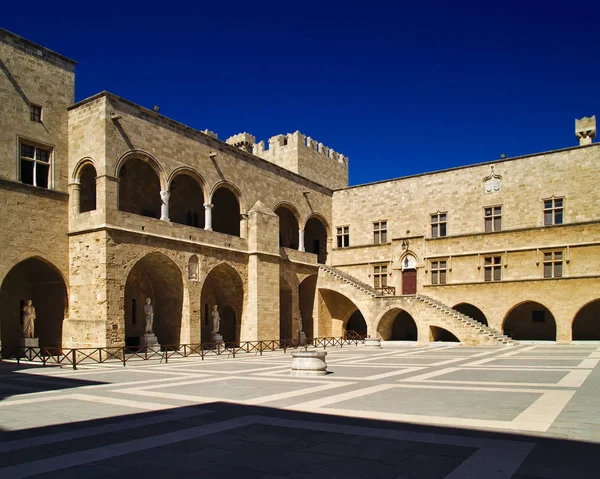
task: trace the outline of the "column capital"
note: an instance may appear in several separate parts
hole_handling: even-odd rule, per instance
[[[214,205],[211,203],[204,203],[203,206],[207,209],[212,209]]]

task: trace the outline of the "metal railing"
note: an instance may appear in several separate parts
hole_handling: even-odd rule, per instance
[[[375,290],[383,295],[394,295],[396,294],[396,290],[395,287],[391,286],[382,286],[384,287],[380,287],[374,288]]]
[[[191,356],[200,356],[203,361],[206,356],[220,356],[224,355],[235,358],[237,354],[250,354],[261,355],[265,352],[282,350],[285,354],[288,349],[308,348],[312,347],[316,348],[339,347],[364,343],[365,336],[352,332],[343,337],[324,337],[305,340],[274,340],[234,342],[164,345],[152,347],[117,347],[83,348],[33,347],[20,347],[13,349],[6,359],[15,359],[18,365],[22,362],[31,362],[46,365],[70,366],[75,369],[82,364],[121,363],[126,366],[128,362],[136,361],[159,360],[166,363],[172,358],[185,358]]]

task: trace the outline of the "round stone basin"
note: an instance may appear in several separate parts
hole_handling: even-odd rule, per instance
[[[294,351],[291,353],[292,357],[291,375],[296,376],[319,376],[327,374],[327,365],[325,359],[327,352],[323,351]]]

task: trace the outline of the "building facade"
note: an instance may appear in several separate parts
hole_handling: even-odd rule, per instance
[[[4,354],[21,344],[23,306],[31,299],[36,309],[35,336],[47,347],[137,346],[145,330],[144,304],[149,297],[154,308],[154,332],[163,346],[212,342],[211,310],[219,307],[223,339],[228,342],[297,338],[301,330],[309,337],[339,336],[349,329],[387,340],[458,340],[466,344],[508,344],[512,338],[560,341],[600,339],[600,197],[594,180],[600,149],[590,141],[596,133],[593,118],[577,125],[582,146],[348,188],[348,158],[299,132],[271,137],[267,146],[246,132],[222,141],[212,131],[198,131],[105,91],[74,104],[75,62],[0,28],[0,211],[2,252],[0,258],[0,332]]]

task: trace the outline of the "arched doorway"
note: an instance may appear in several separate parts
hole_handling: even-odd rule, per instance
[[[169,217],[171,222],[182,224],[199,228],[204,228],[205,222],[204,196],[202,188],[198,181],[190,175],[184,173],[180,173],[171,181],[169,189],[170,193],[169,202]]]
[[[416,294],[417,290],[417,261],[415,256],[409,253],[404,256],[401,263],[402,277],[402,295],[412,295]]]
[[[367,336],[367,325],[365,319],[360,310],[356,310],[349,318],[346,324],[346,333],[355,333],[362,336]]]
[[[294,249],[298,249],[299,233],[298,220],[295,214],[287,206],[280,206],[275,211],[279,218],[279,241],[280,247],[284,247]]]
[[[382,340],[409,341],[417,341],[417,336],[418,336],[416,323],[411,315],[407,311],[395,308],[383,315],[378,325],[377,330]]]
[[[317,279],[317,275],[315,274],[309,276],[302,281],[299,286],[299,304],[302,321],[302,329],[308,339],[314,338],[314,323],[313,314],[315,299]]]
[[[201,330],[201,342],[213,342],[212,331],[212,314],[213,306],[217,304],[221,321],[220,332],[225,342],[232,342],[239,343],[240,337],[244,295],[243,282],[238,272],[232,267],[225,263],[221,263],[212,269],[205,279],[201,293],[201,302],[204,314]]]
[[[505,318],[503,328],[505,334],[517,340],[541,340],[556,341],[556,326],[554,317],[548,308],[538,302],[528,301],[518,305],[511,310]]]
[[[133,267],[129,273],[126,281],[124,297],[125,329],[126,346],[138,346],[140,337],[145,333],[145,321],[144,306],[147,298],[150,298],[154,309],[154,322],[153,331],[162,346],[176,346],[180,344],[182,318],[183,292],[183,286],[182,273],[174,262],[162,253],[155,252],[147,255],[140,259]]]
[[[214,193],[212,199],[213,208],[212,209],[212,230],[234,236],[240,236],[240,207],[237,196],[227,187],[219,187]]]
[[[447,330],[443,328],[435,326],[430,326],[430,342],[460,342],[458,338],[454,334]]]
[[[63,321],[68,307],[66,286],[62,276],[54,265],[40,258],[30,258],[15,265],[8,273],[4,279],[0,288],[0,332],[3,355],[7,355],[15,348],[21,346],[22,330],[22,310],[28,300],[31,300],[36,312],[36,318],[34,322],[34,337],[39,338],[39,344],[43,347],[62,347],[62,331]]]
[[[475,320],[487,326],[488,322],[485,315],[480,309],[473,305],[468,303],[459,303],[452,308],[466,315]]]
[[[326,264],[327,252],[327,228],[318,216],[313,216],[306,223],[304,236],[305,240],[305,251],[311,253],[318,255],[318,262],[322,264]]]
[[[79,212],[81,213],[94,210],[96,209],[96,182],[97,172],[93,165],[88,163],[81,170],[79,179],[80,185],[80,197]]]
[[[119,197],[118,206],[119,210],[153,218],[160,218],[161,208],[161,202],[160,191],[161,189],[159,176],[153,167],[148,163],[138,158],[129,158],[121,167],[119,171]]]
[[[572,340],[600,340],[600,298],[587,304],[580,309],[574,318],[572,326]]]
[[[280,331],[279,340],[288,340],[292,339],[293,317],[293,297],[292,288],[284,278],[280,275],[279,279],[280,291],[279,297],[280,301],[280,318],[279,325]]]

